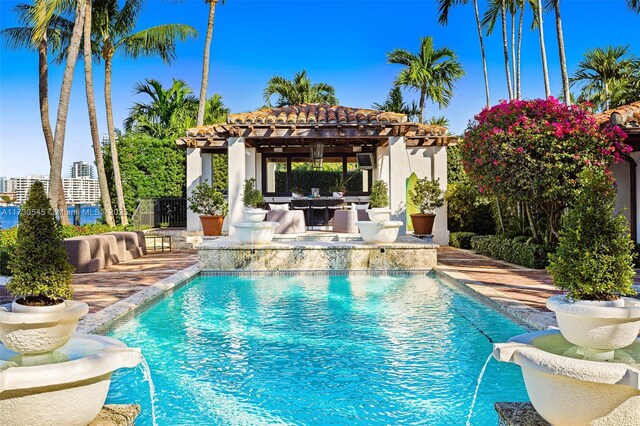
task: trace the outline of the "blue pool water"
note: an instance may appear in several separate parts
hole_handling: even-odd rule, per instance
[[[491,341],[501,342],[525,330],[493,311],[429,277],[321,277],[313,276],[252,278],[224,276],[198,278],[110,334],[132,346],[140,347],[150,366],[156,391],[158,425],[277,424],[330,425],[361,424],[402,424],[465,425],[480,371],[492,349]],[[498,422],[492,405],[497,401],[527,401],[526,393],[518,367],[491,360],[481,384],[471,421],[472,425],[494,425]],[[113,379],[107,403],[140,403],[143,412],[137,424],[151,425],[149,389],[140,370],[117,371]]]
[[[7,229],[17,225],[19,217],[20,207],[14,206],[0,206],[0,229]],[[94,224],[102,217],[100,207],[96,206],[81,206],[80,211],[80,225]],[[71,206],[67,208],[71,223],[74,223],[74,217],[76,213],[75,207]]]

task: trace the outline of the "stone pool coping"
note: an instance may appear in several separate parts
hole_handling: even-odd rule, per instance
[[[444,266],[439,264],[434,270],[437,277],[449,284],[460,289],[470,296],[502,314],[517,323],[522,325],[531,330],[544,330],[548,328],[557,326],[555,315],[551,312],[547,312],[536,309],[480,281],[474,279],[468,275],[450,267]]]
[[[181,286],[200,273],[199,266],[195,264],[155,283],[148,287],[97,312],[87,315],[80,320],[77,331],[78,333],[91,334],[106,334],[129,320],[152,305],[158,300],[170,292],[176,290]]]

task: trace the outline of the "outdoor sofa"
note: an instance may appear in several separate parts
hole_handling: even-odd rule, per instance
[[[124,231],[122,232],[114,232],[85,236],[72,237],[64,240],[64,244],[69,261],[74,268],[76,273],[90,273],[98,271],[108,266],[134,259],[147,254],[144,232],[140,231]]]

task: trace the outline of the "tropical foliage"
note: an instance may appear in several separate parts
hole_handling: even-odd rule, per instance
[[[287,105],[296,105],[308,103],[324,103],[332,105],[338,104],[338,100],[335,95],[335,88],[327,83],[312,83],[308,77],[306,70],[295,73],[293,80],[287,80],[286,78],[278,76],[272,77],[268,82],[264,91],[264,100],[267,107],[272,106],[271,99],[274,95],[277,95],[275,106],[280,107]]]
[[[6,287],[11,294],[22,297],[27,305],[52,305],[58,303],[58,299],[63,298],[69,299],[72,295],[71,285],[73,268],[68,261],[66,252],[62,244],[62,228],[46,194],[42,183],[37,181],[30,188],[27,201],[22,206],[17,234],[17,242],[12,252],[9,267],[13,275]]]
[[[150,102],[136,102],[124,122],[124,127],[127,132],[142,133],[154,138],[162,139],[176,137],[187,127],[186,122],[193,121],[197,111],[198,101],[184,80],[173,79],[173,85],[166,90],[159,81],[154,79],[147,79],[143,82],[136,83],[134,87],[134,94],[138,95],[143,94],[150,98]]]
[[[386,99],[383,103],[374,103],[372,106],[373,109],[384,111],[405,114],[407,115],[409,120],[413,122],[418,121],[420,116],[420,111],[418,106],[413,100],[410,104],[405,102],[400,86],[394,86],[389,92]]]
[[[609,46],[605,48],[597,48],[587,51],[570,80],[571,84],[580,88],[580,101],[589,101],[596,109],[606,110],[636,101],[640,99],[640,61],[636,56],[629,54],[629,46]]]
[[[594,166],[585,168],[578,176],[579,187],[574,201],[564,220],[556,253],[550,255],[550,264],[548,268],[555,285],[568,292],[568,296],[573,299],[594,300],[613,300],[622,295],[634,295],[633,284],[635,275],[632,252],[634,245],[630,237],[629,225],[627,220],[622,214],[614,215],[616,195],[612,177],[606,169]]]
[[[419,53],[415,54],[403,49],[395,49],[387,54],[388,63],[399,64],[405,66],[396,77],[395,84],[409,88],[419,93],[420,122],[424,124],[425,101],[430,100],[442,107],[447,107],[453,95],[454,83],[463,76],[464,72],[453,51],[447,47],[434,48],[433,37],[421,37]]]
[[[614,162],[622,161],[621,155],[632,149],[624,143],[625,134],[617,126],[601,130],[589,112],[580,107],[569,107],[551,98],[546,100],[540,100],[503,102],[496,106],[482,111],[468,127],[461,145],[462,160],[465,170],[483,193],[524,203],[532,235],[535,241],[556,244],[561,213],[575,197],[577,185],[576,177],[584,167],[596,164],[605,167]],[[534,210],[539,211],[546,231],[542,232],[534,218]]]

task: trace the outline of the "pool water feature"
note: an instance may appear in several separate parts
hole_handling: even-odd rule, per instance
[[[492,341],[501,342],[525,330],[487,307],[428,276],[407,275],[382,277],[362,276],[265,276],[247,277],[231,276],[199,277],[114,331],[111,335],[141,349],[149,363],[156,389],[157,425],[248,424],[396,424],[465,425],[481,371],[492,348]],[[528,401],[519,369],[512,364],[489,362],[480,385],[469,423],[473,425],[497,424],[493,404],[497,401]],[[148,391],[138,370],[114,373],[108,403],[141,403],[142,411],[137,424],[148,425],[152,423]]]

